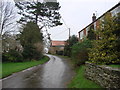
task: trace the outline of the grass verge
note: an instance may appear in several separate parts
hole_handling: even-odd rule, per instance
[[[80,67],[76,69],[76,75],[71,82],[70,84],[69,82],[68,88],[103,88],[92,81],[85,78],[84,76],[85,66],[83,65],[81,66]]]
[[[68,88],[94,88],[92,89],[97,88],[103,88],[92,81],[87,79],[84,77],[85,69],[85,65],[82,65],[82,66],[75,68],[74,68],[76,72],[76,74],[74,78],[72,80],[68,85]],[[75,64],[74,60],[71,60],[71,58],[67,56],[56,55],[62,57],[62,58],[66,58],[66,60],[69,60],[71,62],[72,66],[75,66]]]
[[[8,76],[12,74],[13,73],[21,71],[31,67],[36,66],[40,64],[42,64],[48,61],[49,59],[49,57],[45,56],[44,58],[38,61],[34,61],[24,62],[17,62],[13,63],[15,62],[10,62],[2,63],[2,73],[1,72],[0,75],[2,74],[2,77],[0,77],[1,78],[7,77]]]
[[[108,66],[116,68],[120,68],[120,65],[108,65]]]

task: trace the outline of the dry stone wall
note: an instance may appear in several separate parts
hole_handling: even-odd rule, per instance
[[[104,88],[120,88],[120,68],[114,68],[103,65],[97,65],[92,63],[86,62],[85,77],[93,81],[98,84]]]

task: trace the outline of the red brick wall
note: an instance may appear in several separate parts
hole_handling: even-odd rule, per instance
[[[96,22],[96,29],[99,29],[100,21],[98,19]]]
[[[84,29],[83,34],[84,32],[84,36],[86,36],[86,29]]]

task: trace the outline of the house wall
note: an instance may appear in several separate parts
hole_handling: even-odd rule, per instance
[[[100,20],[97,20],[96,23],[96,29],[98,29],[100,24]]]
[[[100,20],[102,20],[104,16],[106,14],[107,12],[104,14],[103,15],[103,16],[102,16],[94,22],[93,22],[89,25],[83,29],[79,32],[79,37],[80,41],[79,39],[80,43],[85,37],[87,37],[89,29],[90,29],[91,25],[93,25],[95,31],[96,30],[98,29],[100,24]],[[107,11],[110,12],[110,14],[109,12],[110,16],[118,15],[116,14],[120,12],[120,5],[117,5],[114,9]],[[97,37],[96,38],[97,40]]]
[[[87,27],[86,30],[86,37],[88,35],[89,27]]]
[[[83,32],[84,36],[86,36],[86,27]]]
[[[81,31],[80,34],[80,39],[83,39],[84,35],[83,31]]]
[[[114,9],[110,11],[112,15],[113,16],[118,15],[116,14],[120,12],[120,6],[119,6]]]

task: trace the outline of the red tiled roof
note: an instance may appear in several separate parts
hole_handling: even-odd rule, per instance
[[[65,46],[66,42],[64,41],[52,41],[52,46]]]

